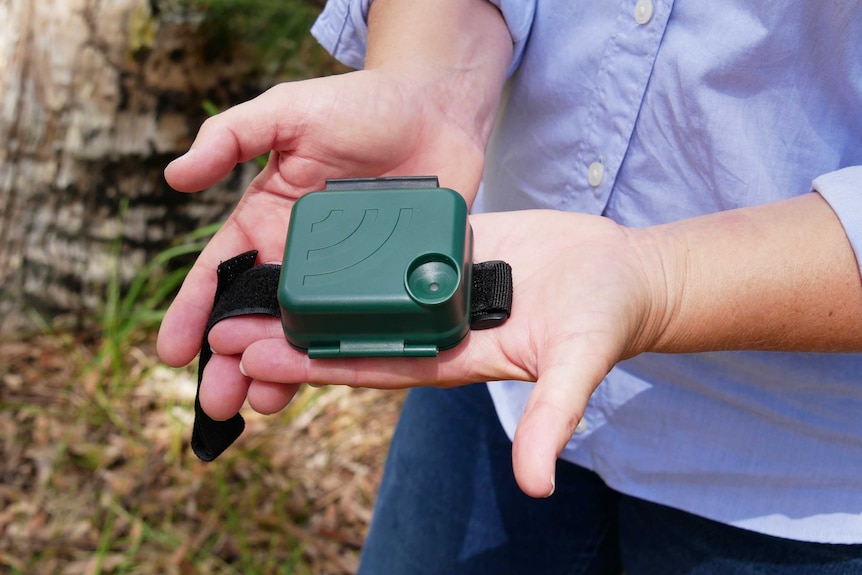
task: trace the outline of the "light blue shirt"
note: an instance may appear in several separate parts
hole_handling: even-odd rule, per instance
[[[780,200],[816,190],[830,203],[844,226],[858,259],[862,254],[862,4],[854,0],[815,2],[652,0],[499,0],[516,48],[505,99],[489,148],[485,176],[474,210],[514,210],[540,207],[605,215],[626,226],[648,226],[717,211]],[[733,525],[781,537],[820,542],[862,543],[862,355],[725,352],[677,355],[644,354],[617,366],[594,393],[582,423],[562,454],[564,458],[594,470],[617,490]],[[312,32],[337,58],[357,68],[363,65],[368,0],[331,0]],[[533,384],[521,382],[489,383],[501,422],[511,438]]]

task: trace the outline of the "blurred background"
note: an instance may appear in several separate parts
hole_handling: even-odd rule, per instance
[[[169,189],[161,173],[168,162],[186,150],[205,117],[252,97],[278,82],[344,72],[307,33],[324,0],[0,0],[0,574],[339,574],[354,573],[389,439],[404,394],[366,390],[304,388],[285,412],[268,418],[245,412],[248,427],[238,443],[213,464],[200,463],[188,449],[196,381],[195,366],[175,371],[159,364],[154,351],[155,332],[163,314],[189,266],[262,165],[260,160],[238,167],[229,178],[203,193],[188,196]]]

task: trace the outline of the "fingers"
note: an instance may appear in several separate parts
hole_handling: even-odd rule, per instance
[[[214,326],[209,334],[209,342],[212,349],[218,353],[231,355],[242,354],[249,345],[260,339],[284,339],[282,327],[279,319],[270,316],[260,315],[251,315],[232,318],[223,321]]]
[[[267,382],[254,380],[249,387],[247,397],[250,407],[259,413],[267,415],[275,413],[285,408],[296,394],[300,386],[297,384],[286,384]]]
[[[157,344],[157,351],[162,361],[171,366],[178,367],[185,365],[193,359],[199,351],[206,323],[212,310],[217,281],[217,267],[223,261],[253,248],[246,235],[239,232],[232,221],[228,221],[222,229],[211,241],[200,255],[184,281],[175,299],[169,308],[160,326]]]
[[[259,380],[294,384],[303,383],[321,384],[364,385],[371,387],[392,388],[422,382],[438,382],[439,358],[399,358],[379,357],[320,359],[309,359],[306,353],[293,348],[281,337],[255,341],[249,344],[243,355],[243,365],[247,374]]]
[[[517,483],[525,493],[533,497],[548,497],[553,493],[554,487],[556,459],[571,437],[586,408],[590,396],[609,369],[603,354],[588,350],[583,342],[577,342],[574,347],[570,345],[558,345],[543,368],[516,430],[513,446],[513,466]]]
[[[290,201],[261,194],[245,196],[234,213],[203,251],[190,272],[164,318],[160,328],[157,349],[159,355],[164,362],[175,367],[185,365],[195,357],[200,348],[205,326],[212,309],[217,282],[217,268],[223,261],[252,249],[259,250],[258,261],[272,261],[282,256],[290,209]],[[215,347],[216,351],[227,354],[239,352]],[[264,214],[255,218],[256,213]]]
[[[244,403],[249,390],[251,379],[242,374],[239,367],[240,360],[238,356],[226,356],[217,354],[212,357],[205,367],[199,397],[202,409],[212,418],[221,421],[228,419],[237,413]]]
[[[330,384],[389,389],[426,385],[445,387],[482,381],[505,379],[531,379],[530,374],[507,359],[491,334],[484,332],[474,332],[456,348],[440,352],[437,357],[375,357],[320,359],[309,359],[306,353],[295,349],[286,342],[283,336],[251,342],[243,354],[243,367],[248,375],[258,380],[288,383]]]
[[[229,419],[239,411],[246,399],[252,409],[262,414],[270,414],[275,413],[286,407],[295,395],[300,386],[253,380],[242,373],[239,356],[227,356],[215,353],[205,368],[199,396],[201,407],[211,418],[221,421]]]
[[[199,352],[205,326],[212,309],[216,283],[216,273],[214,268],[197,263],[186,278],[176,298],[169,308],[160,326],[157,343],[157,352],[162,361],[173,367],[180,367],[189,363]]]

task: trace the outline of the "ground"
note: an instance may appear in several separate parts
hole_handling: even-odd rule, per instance
[[[392,429],[403,399],[403,392],[305,387],[286,412],[268,418],[244,411],[248,427],[240,440],[214,463],[200,463],[188,449],[196,379],[193,370],[171,370],[157,363],[150,336],[124,349],[120,366],[98,359],[98,337],[77,333],[53,334],[0,343],[0,574],[92,575],[101,573],[170,574],[347,574],[355,571]]]

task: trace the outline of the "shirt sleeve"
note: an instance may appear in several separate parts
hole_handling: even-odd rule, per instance
[[[329,0],[311,30],[312,34],[328,52],[343,64],[357,69],[364,67],[368,33],[367,24],[367,16],[372,0]],[[509,70],[510,76],[520,63],[533,21],[536,0],[488,0],[497,7],[503,15],[513,41],[513,58]]]
[[[813,183],[813,189],[821,195],[829,204],[838,217],[849,240],[856,257],[860,270],[862,270],[862,165],[845,168],[822,175],[815,179]]]

